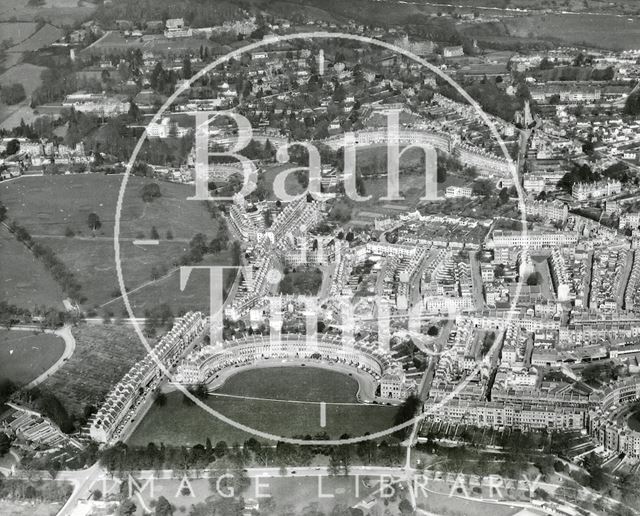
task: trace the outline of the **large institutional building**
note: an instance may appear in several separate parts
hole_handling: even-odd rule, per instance
[[[622,187],[621,182],[616,180],[603,180],[590,183],[574,183],[572,190],[572,196],[579,201],[585,201],[589,199],[607,197],[621,193]]]

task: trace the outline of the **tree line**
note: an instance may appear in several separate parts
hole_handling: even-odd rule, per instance
[[[329,457],[329,474],[334,475],[348,475],[352,465],[357,462],[367,466],[373,464],[390,467],[400,465],[404,457],[404,448],[397,442],[367,440],[359,443],[334,446],[318,445],[297,445],[280,441],[273,445],[267,445],[252,437],[240,445],[236,443],[230,446],[226,441],[219,441],[214,445],[210,438],[206,438],[205,443],[192,446],[168,446],[163,443],[150,443],[146,446],[130,446],[121,442],[100,451],[100,463],[112,473],[125,473],[130,471],[172,469],[181,471],[200,470],[207,468],[215,470],[232,466],[240,470],[250,467],[307,467],[313,464],[316,456]],[[296,438],[306,440],[329,440],[330,436],[324,432],[315,435],[296,436]],[[342,434],[341,439],[349,438],[349,434]]]
[[[81,292],[81,286],[75,276],[57,256],[51,248],[43,244],[34,241],[27,229],[13,221],[9,226],[9,230],[13,233],[17,240],[25,245],[33,254],[36,258],[40,260],[56,282],[59,284],[65,294],[76,303],[83,303],[86,299]]]

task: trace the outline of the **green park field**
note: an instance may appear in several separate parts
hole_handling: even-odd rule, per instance
[[[65,348],[64,341],[55,335],[14,330],[0,330],[0,380],[8,379],[21,386],[28,383],[50,368],[61,356]]]
[[[98,215],[102,224],[94,236],[113,237],[117,200],[123,177],[122,175],[82,174],[67,175],[27,176],[18,181],[9,182],[0,186],[0,198],[8,209],[9,217],[27,228],[35,236],[64,236],[66,228],[73,230],[79,237],[94,237],[87,224],[87,217],[92,212]],[[161,236],[171,229],[175,238],[189,238],[198,231],[204,231],[212,223],[205,207],[200,201],[186,201],[194,192],[193,186],[163,182],[159,183],[163,196],[150,203],[144,203],[141,198],[141,191],[144,185],[154,180],[131,176],[128,181],[121,212],[121,238],[138,238],[139,233],[148,238],[151,227],[155,225]]]
[[[583,44],[596,47],[619,50],[637,48],[640,43],[640,35],[637,18],[626,19],[613,15],[596,15],[582,14],[578,15],[564,14],[555,14],[554,16],[542,15],[538,16],[516,17],[505,22],[511,35],[518,37],[529,37],[533,35],[539,39],[549,38],[561,41],[566,44]]]
[[[76,22],[85,20],[95,11],[96,7],[95,2],[91,2],[72,0],[46,0],[40,4],[29,2],[29,0],[0,0],[0,20],[5,21],[15,19],[32,21],[39,17],[46,20],[56,25],[72,25]]]
[[[482,41],[514,44],[521,42],[547,41],[568,45],[583,45],[591,47],[615,50],[636,49],[640,43],[640,32],[638,28],[638,19],[634,17],[625,18],[611,14],[581,14],[554,13],[554,15],[542,14],[523,16],[506,17],[497,22],[491,22],[484,24],[472,24],[466,23],[458,24],[458,28],[466,37],[475,37]]]
[[[640,407],[639,409],[632,413],[627,420],[627,423],[630,429],[636,431],[640,431]]]
[[[3,225],[0,229],[0,247],[2,251],[0,258],[0,299],[8,300],[17,306],[31,310],[38,306],[62,308],[62,301],[65,297],[61,289],[44,267],[30,252],[25,246],[17,241]]]
[[[0,199],[8,209],[8,218],[26,228],[35,240],[52,248],[56,254],[76,276],[82,287],[82,295],[87,298],[84,307],[102,310],[102,306],[120,295],[116,272],[116,264],[113,239],[117,199],[123,176],[84,174],[31,177],[27,177],[0,185]],[[124,282],[128,290],[137,289],[131,300],[140,310],[165,302],[174,303],[175,309],[208,306],[208,281],[203,287],[196,271],[184,294],[179,290],[179,277],[177,273],[166,279],[159,279],[173,269],[173,265],[188,249],[190,241],[196,233],[203,233],[209,241],[217,235],[217,221],[212,220],[203,202],[186,200],[193,194],[193,187],[173,183],[159,182],[162,196],[146,204],[140,196],[144,185],[153,181],[131,176],[122,202],[120,248]],[[216,255],[207,255],[208,264],[226,265],[230,263],[230,254],[224,251]],[[21,246],[14,245],[2,257],[10,262],[20,262]],[[159,245],[147,246],[135,244],[136,239],[150,239],[153,228],[159,233]],[[93,232],[88,226],[88,216],[94,212],[100,219],[100,228]],[[115,316],[121,315],[122,305],[112,301],[108,306]],[[5,288],[7,298],[13,298],[13,291]]]
[[[228,397],[212,395],[205,401],[209,407],[234,420],[258,430],[282,436],[313,435],[326,431],[332,438],[338,438],[345,433],[356,436],[383,430],[392,426],[396,408],[378,405],[342,405],[329,403],[347,403],[356,402],[357,382],[348,376],[326,369],[285,367],[279,368],[267,368],[244,371],[231,377],[217,393],[240,397]],[[189,445],[204,443],[208,436],[213,441],[242,442],[252,436],[223,422],[199,407],[185,402],[181,392],[173,392],[168,394],[165,406],[154,405],[136,429],[128,442],[133,445],[145,445],[149,442]],[[320,427],[320,401],[326,401],[326,427]]]

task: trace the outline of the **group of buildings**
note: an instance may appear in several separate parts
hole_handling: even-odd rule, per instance
[[[287,363],[291,365],[310,364],[318,363],[327,366],[342,366],[356,371],[361,379],[366,376],[370,385],[359,390],[360,401],[396,401],[405,399],[415,388],[415,382],[406,378],[400,365],[376,343],[353,339],[348,341],[339,336],[323,335],[276,334],[274,328],[274,333],[267,335],[255,335],[219,342],[213,342],[189,354],[178,367],[173,381],[187,385],[200,384],[221,384],[220,377],[224,379],[225,373],[239,367],[264,366]],[[380,394],[375,394],[378,389]]]
[[[155,393],[155,389],[166,379],[167,372],[174,368],[196,338],[202,335],[205,324],[205,319],[200,312],[189,312],[175,322],[170,331],[162,337],[159,341],[143,359],[133,365],[129,371],[110,391],[96,412],[87,423],[87,433],[90,438],[101,443],[110,443],[122,440],[136,419],[137,423],[144,414],[144,407],[148,407]]]

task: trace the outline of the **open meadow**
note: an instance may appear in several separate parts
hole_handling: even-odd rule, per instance
[[[37,24],[34,22],[0,22],[0,33],[3,41],[9,41],[11,45],[15,45],[29,38],[37,29]]]
[[[140,262],[127,262],[123,261],[123,274],[128,290],[128,297],[134,314],[138,317],[144,316],[144,310],[155,307],[160,303],[167,303],[176,314],[180,311],[195,310],[209,311],[210,305],[209,271],[202,269],[192,270],[184,289],[180,289],[180,273],[179,269],[173,269],[165,276],[151,282],[149,275],[149,267],[139,268]],[[124,314],[125,307],[119,292],[115,295],[119,288],[116,279],[115,263],[112,263],[107,270],[102,270],[105,283],[94,281],[86,284],[99,289],[96,299],[103,299],[105,295],[110,299],[99,305],[104,311],[112,313],[116,316]],[[231,264],[231,256],[227,250],[212,256],[206,256],[198,266],[216,265],[223,266]],[[233,269],[224,271],[225,279],[223,289],[227,288],[233,280],[234,274]],[[136,273],[139,274],[140,287],[135,280]],[[83,276],[78,275],[81,281]]]
[[[536,15],[505,17],[501,21],[484,24],[463,24],[458,27],[467,37],[478,37],[481,41],[518,44],[518,42],[553,41],[565,44],[578,45],[615,50],[637,49],[640,45],[640,20],[636,18],[626,18],[614,15],[598,14],[576,14],[556,13],[552,16],[548,15]]]
[[[8,207],[8,217],[27,229],[35,240],[49,246],[77,277],[82,287],[82,293],[87,299],[84,305],[89,308],[98,307],[119,296],[113,238],[117,199],[122,176],[108,176],[96,174],[26,177],[0,185],[0,199]],[[125,284],[128,290],[146,286],[132,294],[131,298],[137,308],[142,309],[164,302],[177,301],[178,308],[207,308],[209,298],[206,271],[195,271],[184,293],[180,292],[179,277],[177,273],[151,284],[152,278],[158,278],[171,270],[174,262],[187,252],[190,241],[196,233],[204,233],[208,242],[217,235],[217,222],[212,220],[203,202],[189,200],[193,187],[163,182],[158,183],[162,196],[146,204],[139,193],[144,185],[153,181],[131,176],[124,198],[121,214],[121,260]],[[203,264],[230,264],[230,252],[224,251],[215,255],[206,256]],[[160,238],[158,245],[146,246],[133,243],[137,239],[150,239],[154,226]],[[95,232],[89,228],[88,217],[92,212],[99,216],[101,226]],[[114,303],[108,308],[117,316],[121,315],[122,306]]]
[[[95,236],[113,236],[117,199],[123,176],[119,175],[87,174],[67,175],[25,176],[19,180],[0,184],[0,199],[7,206],[9,217],[27,228],[33,235],[64,236],[67,227],[80,236],[94,236],[87,224],[87,216],[93,212],[99,216],[101,225]],[[163,237],[169,229],[176,239],[188,239],[199,231],[205,232],[213,224],[203,202],[186,200],[195,193],[193,186],[163,182],[159,182],[161,197],[150,203],[142,202],[141,191],[145,185],[155,180],[131,176],[128,183],[121,212],[121,238],[148,238],[151,229],[154,225]]]
[[[399,201],[385,201],[380,198],[387,195],[387,177],[381,177],[367,178],[363,180],[366,195],[371,195],[371,199],[361,202],[352,201],[353,210],[351,223],[364,225],[371,224],[373,220],[382,216],[392,216],[400,213],[414,211],[420,203],[420,199],[425,195],[426,187],[424,174],[416,173],[400,173],[400,194],[406,199]],[[470,185],[470,181],[461,177],[449,174],[443,183],[438,183],[438,196],[443,197],[445,189],[449,186]]]
[[[26,102],[12,106],[10,106],[0,103],[0,129],[9,131],[20,125],[23,120],[27,124],[31,123],[38,117],[32,108]]]
[[[65,297],[63,291],[40,262],[32,254],[26,247],[15,239],[4,226],[0,226],[0,300],[6,300],[19,307],[32,310],[38,306],[50,307],[63,309],[62,301]]]
[[[37,6],[29,5],[29,0],[0,0],[0,20],[7,21],[13,19],[22,22],[33,21],[38,17],[57,25],[71,25],[76,22],[86,20],[95,11],[96,7],[94,3],[83,0],[44,0],[43,5]]]
[[[13,53],[19,52],[17,53],[35,51],[50,45],[64,36],[64,30],[49,23],[44,25],[37,31],[30,36],[19,43],[9,48],[6,52]]]
[[[65,347],[63,339],[52,334],[38,333],[28,331],[12,330],[0,330],[0,380],[8,379],[19,385],[25,385],[50,368],[61,356]]]
[[[10,68],[1,75],[0,76],[0,86],[6,86],[12,84],[22,84],[26,94],[28,98],[41,84],[41,75],[45,67],[35,65],[28,63],[22,63]]]
[[[397,409],[391,406],[358,404],[350,405],[330,403],[356,403],[357,382],[348,376],[328,370],[308,367],[277,367],[244,371],[232,377],[215,393],[232,397],[211,395],[204,401],[209,407],[234,420],[262,431],[289,437],[297,435],[314,435],[325,431],[335,439],[346,433],[353,436],[362,435],[366,432],[375,432],[391,427]],[[214,441],[224,440],[229,443],[242,442],[252,436],[221,421],[196,405],[185,403],[183,393],[169,392],[165,406],[154,405],[141,422],[129,440],[130,444],[145,445],[149,442],[191,445],[202,443],[209,437]],[[326,401],[326,427],[320,427],[320,401]]]

